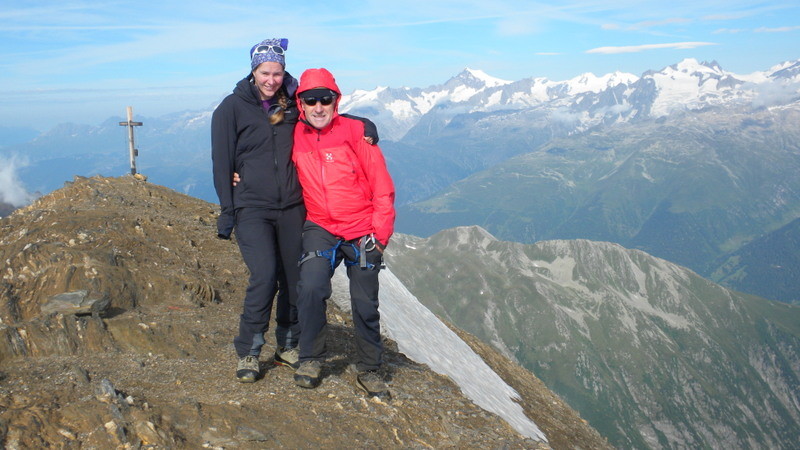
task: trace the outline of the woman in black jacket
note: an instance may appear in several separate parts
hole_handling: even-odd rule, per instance
[[[236,376],[240,382],[254,382],[259,373],[259,357],[268,325],[274,296],[279,292],[276,313],[276,347],[275,360],[276,364],[295,365],[297,361],[297,340],[299,336],[296,305],[296,286],[299,276],[296,260],[301,253],[301,235],[305,214],[301,190],[291,158],[292,136],[298,113],[294,98],[297,82],[285,69],[284,54],[288,46],[287,39],[267,39],[251,47],[251,73],[237,84],[232,94],[226,97],[213,113],[211,132],[214,182],[221,208],[218,224],[218,237],[229,239],[234,227],[241,254],[251,274],[239,323],[239,331],[233,342],[239,359]],[[235,188],[231,182],[234,172],[239,173],[242,179]]]

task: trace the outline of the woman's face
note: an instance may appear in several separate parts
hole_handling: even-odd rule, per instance
[[[262,100],[266,100],[271,99],[282,85],[285,72],[283,67],[279,62],[267,61],[259,65],[253,72],[255,84],[259,90],[260,96]]]

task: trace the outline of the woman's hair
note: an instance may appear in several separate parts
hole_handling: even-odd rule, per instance
[[[285,91],[283,87],[277,91],[276,95],[280,108],[269,116],[269,122],[273,125],[278,124],[283,121],[284,117],[284,112],[288,105],[288,96]]]

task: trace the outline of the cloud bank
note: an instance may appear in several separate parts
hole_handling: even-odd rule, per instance
[[[755,95],[751,102],[754,107],[768,107],[787,103],[787,99],[800,97],[800,82],[792,81],[780,82],[782,81],[776,81],[769,83],[761,83],[757,84],[747,83],[742,88],[749,89],[753,89]]]
[[[16,175],[18,169],[26,165],[14,157],[8,158],[0,156],[0,202],[8,203],[15,207],[19,207],[27,205],[34,199],[34,195],[30,194]]]
[[[716,45],[716,43],[706,42],[678,42],[676,43],[652,44],[629,46],[611,46],[594,48],[586,51],[586,53],[595,54],[610,54],[633,53],[651,50],[664,49],[691,49],[703,46]]]

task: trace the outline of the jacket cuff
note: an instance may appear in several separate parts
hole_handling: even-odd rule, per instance
[[[235,216],[231,214],[221,213],[217,220],[217,237],[221,239],[230,239],[235,223]]]

